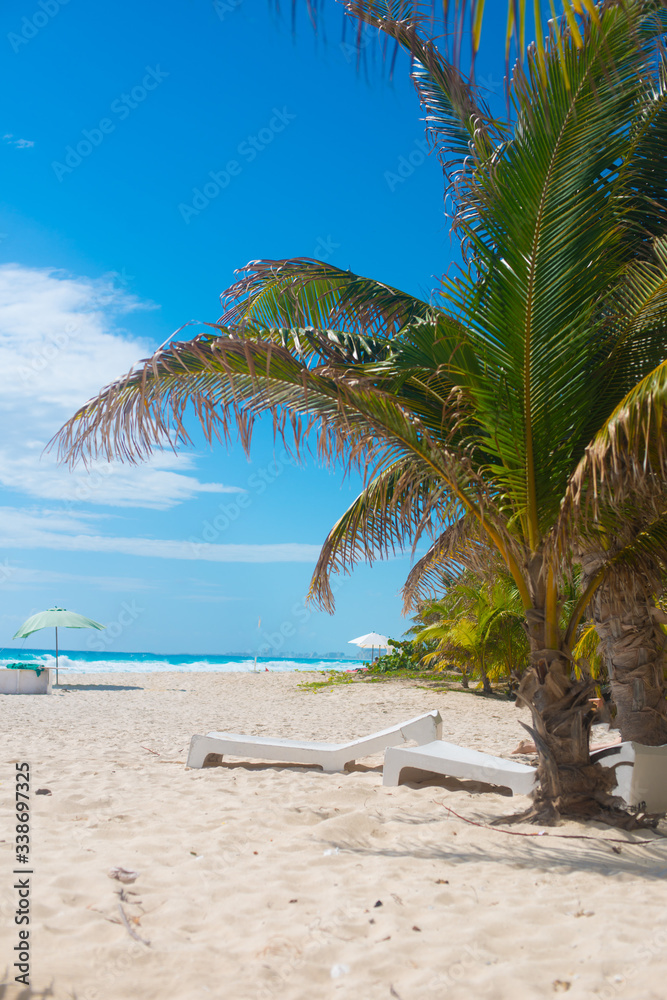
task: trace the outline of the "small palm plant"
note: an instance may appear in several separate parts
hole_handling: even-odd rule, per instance
[[[585,671],[590,677],[599,682],[604,682],[608,679],[606,671],[604,658],[601,654],[599,637],[594,621],[588,620],[581,626],[576,645],[572,648],[578,674]]]
[[[424,659],[425,664],[452,663],[462,671],[464,686],[468,687],[468,675],[479,677],[484,693],[491,694],[491,681],[501,677],[520,676],[528,663],[529,643],[523,627],[524,615],[518,591],[511,578],[504,576],[484,585],[471,579],[468,573],[467,578],[451,582],[443,599],[426,603],[420,610],[419,617],[422,623],[409,630],[416,640],[435,643],[435,647]]]

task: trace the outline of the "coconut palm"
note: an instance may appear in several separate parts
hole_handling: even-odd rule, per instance
[[[655,598],[664,592],[667,527],[665,512],[665,470],[660,429],[664,399],[665,365],[660,365],[633,390],[597,436],[572,483],[564,507],[572,504],[581,525],[593,526],[580,547],[584,584],[604,572],[603,579],[593,594],[590,611],[599,641],[598,654],[603,660],[616,710],[615,724],[624,740],[635,740],[649,746],[667,743],[667,635],[663,627],[667,616]],[[613,491],[602,508],[597,497],[601,486]],[[580,494],[581,480],[588,475],[587,489]]]
[[[614,551],[600,545],[600,519],[608,516],[605,495],[625,445],[648,434],[640,419],[623,419],[625,401],[639,411],[647,398],[631,392],[665,357],[667,241],[663,241],[667,107],[658,7],[649,2],[610,7],[586,26],[585,45],[579,49],[567,27],[547,39],[543,61],[534,52],[512,82],[516,123],[497,121],[423,31],[420,21],[393,21],[388,3],[359,1],[349,9],[397,40],[414,59],[414,78],[434,143],[442,154],[468,269],[444,283],[437,304],[426,303],[379,282],[311,260],[253,262],[229,291],[220,321],[194,340],[172,344],[82,407],[58,436],[61,452],[71,460],[98,454],[137,461],[157,447],[189,441],[185,418],[197,417],[208,437],[228,439],[234,426],[248,448],[255,420],[272,412],[275,430],[298,449],[310,440],[323,460],[341,460],[366,471],[367,486],[326,540],[313,582],[312,597],[331,607],[330,574],[428,537],[432,546],[418,566],[421,580],[450,557],[467,566],[488,562],[490,548],[512,577],[525,610],[532,662],[522,681],[520,699],[531,709],[541,780],[531,814],[546,823],[566,814],[631,822],[608,798],[611,774],[588,759],[591,681],[572,678],[570,649],[582,612],[611,568],[641,562],[642,545],[631,542]],[[607,476],[583,522],[603,558],[562,629],[559,610],[566,591],[561,567],[573,556],[578,513],[601,467]],[[659,533],[653,532],[650,558],[660,551]]]
[[[463,578],[451,584],[443,598],[429,602],[420,609],[420,624],[415,625],[409,632],[416,640],[429,643],[437,640],[437,645],[424,659],[425,664],[433,664],[439,661],[454,663],[461,669],[466,687],[468,672],[480,677],[484,693],[491,694],[491,680],[521,672],[527,660],[528,648],[527,638],[522,627],[524,616],[518,591],[512,580],[504,573],[491,582],[481,586],[478,580]]]

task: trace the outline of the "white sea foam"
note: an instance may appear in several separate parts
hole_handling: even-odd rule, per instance
[[[142,673],[178,672],[182,673],[205,672],[245,672],[334,671],[350,670],[361,665],[358,661],[317,658],[257,658],[246,656],[232,657],[218,656],[210,658],[184,655],[171,656],[145,653],[120,653],[116,654],[70,651],[59,655],[59,667],[63,672],[63,679],[67,674]],[[56,663],[54,654],[40,650],[24,649],[12,656],[6,648],[0,661],[0,667],[23,660],[36,661],[48,667],[55,667]]]

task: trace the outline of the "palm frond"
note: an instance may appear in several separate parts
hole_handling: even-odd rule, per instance
[[[309,597],[325,610],[332,611],[334,604],[330,581],[332,573],[349,573],[356,564],[364,561],[371,566],[376,559],[386,558],[401,552],[411,544],[415,545],[423,533],[432,533],[432,526],[455,514],[461,507],[460,501],[446,488],[444,483],[424,475],[424,471],[410,458],[404,457],[374,476],[329,533],[323,545],[311,583]]]
[[[622,590],[630,577],[642,576],[647,582],[647,592],[661,593],[667,569],[667,503],[663,503],[663,513],[657,513],[652,517],[644,510],[636,514],[634,527],[627,517],[616,519],[615,524],[622,533],[614,533],[608,542],[606,557],[601,567],[605,572],[604,582],[612,580],[615,587]],[[598,556],[604,552],[604,546],[599,546],[597,550]]]
[[[470,570],[480,579],[497,577],[498,573],[506,570],[499,555],[488,543],[476,520],[469,515],[465,515],[449,523],[432,543],[426,553],[412,567],[402,591],[404,614],[421,604],[437,597],[442,592],[445,578],[450,583],[458,577],[463,570]]]
[[[618,167],[615,197],[619,206],[618,223],[627,231],[630,255],[642,255],[644,245],[651,254],[653,239],[664,234],[667,223],[667,163],[663,154],[667,140],[667,52],[659,45],[655,56],[656,70],[642,80],[644,90],[637,108],[637,113],[629,128],[627,153]],[[663,32],[667,27],[665,21],[667,14],[663,8],[656,11],[654,16],[662,21]]]
[[[565,515],[570,517],[572,510],[580,511],[585,502],[591,503],[596,517],[602,503],[618,507],[630,499],[662,494],[667,473],[667,441],[665,417],[667,402],[667,362],[662,362],[636,384],[618,405],[594,438],[573,474],[566,496]]]
[[[446,174],[462,169],[467,158],[472,156],[476,161],[487,161],[507,131],[507,127],[491,114],[481,97],[478,89],[451,60],[443,57],[432,39],[425,37],[422,30],[426,20],[418,5],[395,4],[388,0],[347,0],[345,5],[347,13],[376,28],[394,40],[409,53],[412,61],[412,77],[426,116],[427,130],[440,154],[440,158]]]
[[[238,334],[245,328],[251,336],[280,336],[281,331],[307,329],[336,333],[352,349],[348,351],[350,363],[375,358],[374,342],[376,338],[390,339],[407,325],[417,320],[434,320],[437,310],[423,301],[378,281],[366,278],[313,259],[253,260],[238,272],[243,276],[221,295],[224,312],[217,323],[220,328],[233,327]]]
[[[586,672],[595,679],[599,678],[604,668],[604,660],[600,653],[599,640],[594,623],[590,623],[583,630],[576,644],[573,648],[574,668],[578,676],[582,676],[582,667],[585,666]]]
[[[600,364],[600,341],[608,342],[608,316],[600,309],[600,300],[615,283],[629,251],[617,223],[613,166],[622,159],[629,128],[655,58],[656,41],[646,32],[641,6],[605,9],[602,32],[588,33],[585,48],[578,54],[573,46],[547,46],[545,58],[546,84],[534,58],[529,60],[528,74],[516,87],[516,101],[519,120],[514,140],[506,144],[493,170],[479,171],[469,189],[464,225],[477,255],[480,276],[478,290],[460,304],[472,336],[478,331],[480,353],[492,378],[474,389],[476,405],[486,426],[494,426],[494,437],[488,446],[502,463],[507,490],[516,500],[524,531],[534,547],[554,516],[571,471],[597,427],[582,399],[607,397],[601,409],[609,411],[615,401]],[[499,408],[499,385],[493,383],[494,372],[504,381],[505,405]],[[461,302],[461,282],[448,284],[447,293]],[[565,65],[570,86],[565,86]]]

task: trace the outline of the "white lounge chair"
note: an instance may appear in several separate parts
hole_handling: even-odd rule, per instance
[[[532,791],[536,780],[536,768],[441,741],[437,741],[414,748],[391,747],[386,750],[383,777],[383,785],[395,786],[403,782],[423,778],[425,773],[434,773],[452,777],[478,781],[510,788],[514,793],[527,794]],[[591,752],[591,760],[616,769],[616,787],[611,791],[633,806],[643,804],[648,812],[657,813],[667,811],[667,746],[647,746],[631,742],[625,742]]]
[[[395,786],[407,781],[424,779],[424,772],[463,779],[473,780],[509,788],[515,793],[528,795],[534,788],[536,771],[533,767],[442,741],[437,741],[413,748],[390,747],[386,750],[383,774],[383,785]]]
[[[620,796],[631,806],[644,804],[648,813],[667,812],[667,746],[647,746],[633,742],[624,742],[591,753],[591,759],[608,767],[614,767],[617,784],[612,793]]]
[[[326,772],[343,771],[356,760],[386,749],[398,743],[414,740],[418,742],[428,742],[441,737],[442,721],[439,712],[433,711],[427,714],[374,734],[346,743],[338,744],[280,739],[221,732],[210,732],[206,736],[196,735],[192,737],[187,763],[189,768],[201,768],[208,764],[215,766],[221,762],[224,754],[236,757],[248,757],[292,763],[319,765]]]

